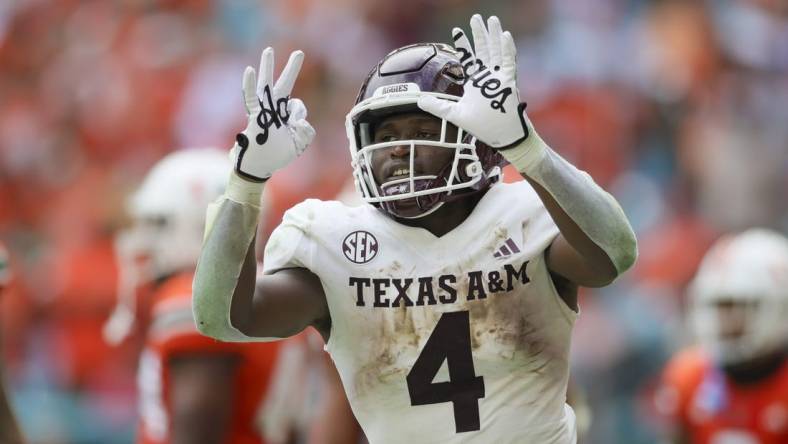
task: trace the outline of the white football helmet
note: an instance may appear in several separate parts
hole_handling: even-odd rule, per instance
[[[192,268],[196,265],[202,243],[206,207],[224,192],[232,166],[226,151],[215,149],[189,149],[175,152],[166,156],[151,169],[141,185],[127,202],[127,209],[134,222],[130,235],[136,244],[133,249],[148,256],[149,261],[144,278],[157,279],[181,270]]]
[[[721,365],[741,363],[776,351],[788,344],[788,239],[779,233],[764,229],[751,229],[737,235],[726,236],[717,241],[706,254],[689,290],[690,302],[690,323],[699,342]],[[734,319],[724,317],[723,312],[725,307],[738,311]],[[741,324],[736,333],[730,333],[731,325],[725,325],[726,320],[729,324]]]
[[[180,150],[169,154],[152,167],[140,186],[127,200],[127,210],[133,221],[132,227],[119,233],[115,240],[115,248],[119,269],[118,304],[114,313],[105,327],[105,338],[112,343],[118,343],[127,335],[134,321],[136,286],[162,278],[178,272],[195,268],[202,245],[206,207],[223,194],[232,166],[226,151],[212,148]]]

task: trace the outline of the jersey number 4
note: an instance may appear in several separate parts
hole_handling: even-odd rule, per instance
[[[471,353],[469,311],[447,312],[442,315],[407,377],[407,385],[412,405],[424,405],[449,402],[453,404],[456,433],[480,430],[480,422],[478,400],[485,397],[484,377],[476,376]],[[444,360],[447,361],[450,381],[432,383]]]

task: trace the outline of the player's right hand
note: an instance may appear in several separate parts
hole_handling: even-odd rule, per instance
[[[259,74],[249,65],[244,72],[242,87],[248,119],[247,128],[236,136],[236,143],[233,148],[234,170],[240,176],[250,181],[259,182],[265,181],[277,170],[286,166],[304,151],[314,138],[315,130],[306,120],[307,112],[302,100],[289,98],[302,64],[304,55],[302,51],[294,51],[278,79],[274,83],[274,50],[268,46],[262,53]]]

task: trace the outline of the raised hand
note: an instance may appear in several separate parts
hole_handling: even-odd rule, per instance
[[[463,97],[457,102],[426,96],[419,99],[418,106],[423,110],[438,117],[443,118],[473,135],[479,140],[497,149],[504,149],[514,147],[527,138],[529,133],[523,112],[525,104],[520,102],[519,95],[516,84],[516,50],[512,36],[508,31],[504,32],[497,17],[491,16],[485,24],[481,16],[477,14],[471,18],[470,23],[473,35],[475,52],[463,30],[459,28],[453,28],[452,35],[455,47],[460,53],[466,77]]]
[[[291,91],[302,65],[304,55],[302,51],[294,51],[278,79],[274,83],[274,50],[268,46],[262,53],[259,74],[249,65],[244,72],[242,85],[243,95],[248,116],[247,128],[236,136],[236,144],[233,149],[234,167],[237,174],[250,181],[261,182],[267,179],[277,170],[284,167],[302,153],[315,137],[315,131],[306,120],[307,112],[302,100],[290,98]]]

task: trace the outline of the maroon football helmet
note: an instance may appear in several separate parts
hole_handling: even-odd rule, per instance
[[[438,43],[420,43],[399,48],[390,53],[371,70],[361,87],[355,105],[345,119],[355,183],[363,200],[376,206],[390,215],[399,218],[418,218],[437,210],[443,203],[484,190],[501,179],[501,167],[506,163],[499,153],[458,128],[456,140],[446,140],[448,121],[442,119],[440,140],[402,140],[373,143],[373,134],[377,121],[394,114],[422,112],[416,103],[421,96],[428,95],[447,100],[457,101],[461,98],[466,77],[457,52],[450,46]],[[372,171],[371,157],[375,150],[409,144],[410,167],[407,176],[377,184]],[[454,157],[435,175],[418,175],[414,168],[414,157],[419,146],[441,147],[454,150]],[[402,205],[403,201],[415,198],[416,205]]]

